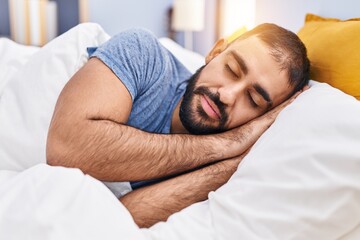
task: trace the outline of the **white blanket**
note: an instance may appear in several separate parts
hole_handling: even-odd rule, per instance
[[[14,239],[34,239],[38,240],[53,239],[125,239],[144,239],[144,238],[128,211],[102,183],[76,169],[68,169],[61,167],[51,167],[44,164],[40,164],[19,173],[5,170],[0,171],[0,239],[9,240]]]

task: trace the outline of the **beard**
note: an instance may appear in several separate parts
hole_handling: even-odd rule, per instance
[[[198,69],[196,73],[189,78],[187,87],[181,103],[180,108],[179,116],[182,123],[185,128],[189,133],[199,135],[211,134],[218,133],[222,132],[226,130],[225,126],[228,120],[228,116],[225,110],[226,106],[220,101],[219,94],[211,92],[209,88],[202,86],[197,86],[198,79],[205,65]],[[205,95],[215,103],[219,110],[220,114],[220,119],[217,121],[209,117],[202,107],[201,103],[194,97],[204,95]]]

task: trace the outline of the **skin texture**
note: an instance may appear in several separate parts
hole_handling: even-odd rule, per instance
[[[131,192],[119,200],[128,208],[139,227],[148,227],[159,221],[164,221],[173,213],[193,203],[206,199],[209,192],[215,190],[226,182],[234,172],[247,151],[274,121],[279,112],[293,100],[295,96],[281,104],[291,92],[285,72],[279,70],[278,63],[273,60],[265,44],[254,37],[229,45],[223,40],[219,41],[206,58],[207,64],[201,73],[197,85],[206,88],[213,93],[218,95],[225,108],[228,119],[225,124],[228,131],[207,135],[189,135],[181,122],[179,116],[181,100],[178,104],[173,114],[171,130],[173,134],[164,135],[148,133],[125,125],[131,112],[132,102],[130,95],[126,88],[111,70],[97,58],[91,58],[68,82],[61,93],[57,102],[48,135],[47,148],[47,164],[81,168],[83,172],[103,181],[133,181],[157,178],[187,172],[174,178]],[[218,106],[205,94],[194,95],[192,103],[193,107],[203,109],[204,114],[195,113],[194,119],[216,127],[219,123],[214,114]],[[259,85],[267,91],[271,99],[271,105],[256,91],[255,85]],[[239,65],[236,56],[241,56],[245,61],[247,69],[245,72]],[[188,172],[196,167],[200,169]]]

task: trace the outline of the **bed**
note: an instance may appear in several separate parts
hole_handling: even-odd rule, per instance
[[[355,84],[354,92],[349,93],[347,87],[337,86],[337,82],[325,83],[329,75],[315,75],[317,81],[311,80],[311,87],[281,112],[275,122],[256,143],[228,182],[216,191],[209,193],[209,200],[194,204],[173,215],[165,222],[161,222],[148,229],[140,229],[134,222],[130,214],[105,185],[92,177],[84,174],[78,169],[47,166],[45,158],[45,149],[47,130],[58,95],[66,82],[87,60],[86,47],[99,45],[111,37],[98,25],[91,22],[79,25],[58,37],[42,48],[21,46],[5,38],[0,39],[0,239],[186,239],[360,239],[360,102],[355,98],[360,79],[356,72],[360,67],[359,46],[352,57],[355,80],[347,78],[342,80]],[[168,38],[162,38],[162,44],[181,60],[192,73],[203,64],[204,59],[201,55],[188,51]],[[312,46],[310,36],[314,36],[314,30],[302,29],[306,43]],[[309,50],[310,57],[316,60],[316,49]],[[333,63],[331,71],[338,74],[337,64]],[[322,71],[322,58],[316,65]],[[359,21],[357,21],[357,35],[360,30]]]

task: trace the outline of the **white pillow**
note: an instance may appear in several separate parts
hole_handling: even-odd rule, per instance
[[[159,223],[146,232],[157,239],[248,239],[300,239],[360,239],[360,101],[326,84],[313,82],[313,86],[297,98],[292,104],[282,111],[274,123],[256,143],[241,163],[237,171],[225,185],[216,191],[209,194],[209,200],[189,207],[170,217],[166,223]]]
[[[192,73],[196,72],[199,68],[205,64],[205,57],[198,53],[189,50],[184,48],[180,45],[169,38],[160,38],[159,40],[161,44],[165,47]]]
[[[0,96],[1,98],[2,91],[7,82],[12,76],[16,72],[22,67],[35,52],[39,49],[38,47],[21,45],[9,39],[5,38],[0,38]]]
[[[22,65],[16,72],[11,74],[1,96],[0,107],[0,169],[9,170],[23,170],[38,163],[45,162],[45,150],[47,133],[55,104],[59,94],[63,87],[70,78],[87,60],[87,53],[86,48],[92,46],[97,46],[109,39],[109,37],[99,25],[92,23],[85,23],[77,26],[53,40],[30,57],[28,61]]]

